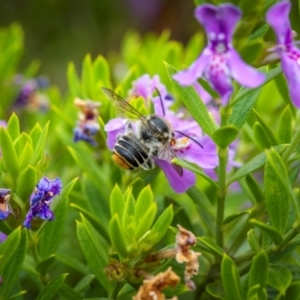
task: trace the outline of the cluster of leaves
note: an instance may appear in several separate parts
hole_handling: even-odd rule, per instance
[[[88,55],[84,58],[80,77],[72,62],[67,69],[68,91],[63,97],[54,86],[47,91],[51,109],[46,112],[21,110],[19,117],[11,113],[14,100],[19,90],[11,84],[22,49],[22,31],[15,25],[0,34],[6,42],[0,43],[1,59],[0,87],[2,91],[0,118],[9,120],[7,129],[0,128],[0,142],[2,155],[0,159],[0,188],[12,189],[11,205],[15,215],[0,223],[0,231],[9,235],[0,246],[0,299],[107,299],[132,299],[142,281],[139,273],[156,274],[171,265],[178,274],[183,276],[183,268],[170,259],[149,263],[146,258],[162,250],[175,248],[175,224],[180,224],[198,236],[196,250],[201,251],[199,275],[194,277],[196,291],[188,291],[182,283],[174,293],[182,299],[269,299],[298,299],[300,292],[299,270],[300,259],[299,252],[300,240],[298,235],[300,223],[298,181],[299,163],[300,117],[290,105],[286,84],[279,68],[274,66],[260,68],[267,76],[266,85],[253,90],[237,87],[231,106],[220,111],[227,124],[218,126],[211,118],[207,108],[192,87],[182,87],[171,78],[174,73],[194,60],[204,46],[203,34],[196,34],[185,47],[171,40],[167,31],[158,36],[150,35],[143,37],[131,32],[124,38],[119,57],[111,56],[108,61],[101,55],[94,60]],[[126,173],[113,164],[105,143],[106,137],[103,129],[106,122],[117,115],[111,104],[101,91],[101,87],[117,87],[118,94],[125,97],[134,79],[146,73],[152,75],[159,74],[162,81],[176,99],[174,108],[179,108],[183,103],[202,129],[217,144],[220,160],[226,159],[227,147],[238,138],[238,160],[244,163],[225,177],[215,181],[195,165],[176,159],[176,163],[196,173],[198,182],[184,194],[178,195],[172,191],[162,173],[157,169],[147,172]],[[20,228],[28,208],[28,200],[37,182],[45,173],[50,177],[60,176],[63,182],[63,192],[53,201],[54,221],[34,224],[32,231]],[[264,36],[269,33],[266,25],[260,26],[260,15],[264,9],[260,1],[255,1],[241,23],[236,38],[237,47],[247,62],[256,64],[264,51]],[[101,102],[99,123],[100,130],[96,137],[99,146],[93,148],[82,142],[74,144],[72,135],[77,116],[73,101],[75,97]],[[220,208],[219,199],[226,194],[225,217],[218,220],[216,212]],[[25,77],[36,72],[35,62],[25,72]],[[141,111],[145,110],[140,100],[134,104]],[[215,97],[215,93],[201,80],[205,89]],[[246,29],[251,34],[249,38],[240,35]],[[73,178],[80,176],[76,185]],[[247,6],[248,0],[240,4]]]

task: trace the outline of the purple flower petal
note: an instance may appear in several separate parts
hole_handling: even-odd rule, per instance
[[[191,85],[195,83],[199,77],[201,77],[206,66],[207,66],[209,59],[210,52],[207,48],[207,52],[205,49],[203,52],[197,60],[187,69],[179,72],[174,75],[173,76],[174,79],[178,81],[181,85]]]
[[[172,165],[168,162],[164,160],[156,159],[155,158],[155,163],[162,169],[166,176],[171,186],[176,193],[183,193],[189,188],[194,185],[196,181],[196,177],[194,173],[188,170],[184,169],[183,172],[183,176],[181,176],[177,173]]]
[[[212,140],[207,136],[206,135],[203,139],[199,140],[200,144],[204,147],[202,149],[199,145],[192,141],[189,142],[191,142],[189,147],[185,149],[176,152],[177,157],[196,164],[202,168],[209,169],[213,169],[217,167],[218,165],[218,158],[216,150],[216,146]]]
[[[257,87],[262,84],[265,80],[265,74],[261,73],[254,68],[250,66],[243,61],[238,53],[233,49],[231,49],[228,59],[228,64],[231,71],[231,74],[234,79],[242,85],[250,88],[254,88]]]
[[[126,120],[121,118],[114,118],[116,119],[112,119],[105,125],[104,129],[107,133],[107,142],[106,140],[107,145],[110,150],[114,149],[115,145],[117,141],[117,137],[119,134],[123,134],[125,131],[125,124]]]
[[[289,14],[291,5],[289,1],[281,1],[273,6],[269,9],[266,15],[266,20],[273,28],[276,33],[277,37],[277,42],[280,44],[288,44],[292,42],[292,36],[291,25],[289,19]]]
[[[281,61],[282,69],[286,77],[289,88],[290,97],[294,104],[297,108],[300,108],[300,66],[297,61],[291,58],[285,53],[286,54],[282,54],[282,59]],[[299,55],[300,57],[300,52]]]

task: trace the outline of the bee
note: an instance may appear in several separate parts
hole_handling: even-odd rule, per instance
[[[106,88],[101,88],[106,95],[114,104],[118,108],[129,117],[125,125],[125,133],[117,137],[117,141],[113,151],[112,159],[122,168],[128,170],[133,170],[139,168],[146,170],[150,170],[154,168],[154,157],[161,158],[170,162],[176,155],[172,149],[171,146],[176,143],[174,131],[168,121],[157,115],[153,114],[146,116],[142,114],[126,101],[111,90]],[[181,176],[183,175],[183,170],[181,166],[174,164],[172,164],[176,172]]]

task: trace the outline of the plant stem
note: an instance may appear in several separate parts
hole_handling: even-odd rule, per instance
[[[218,148],[218,153],[219,161],[218,174],[219,188],[217,198],[217,210],[216,231],[216,240],[218,245],[222,248],[223,248],[223,232],[222,228],[224,217],[225,202],[227,190],[226,181],[226,169],[228,157],[228,152],[227,148],[223,149],[219,147]]]
[[[40,262],[40,257],[37,249],[37,245],[36,238],[33,233],[32,230],[28,230],[28,237],[30,242],[29,247],[31,251],[32,256],[36,265]]]

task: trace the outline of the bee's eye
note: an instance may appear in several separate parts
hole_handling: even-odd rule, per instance
[[[172,131],[171,136],[174,137],[175,135],[174,131],[173,133]]]

